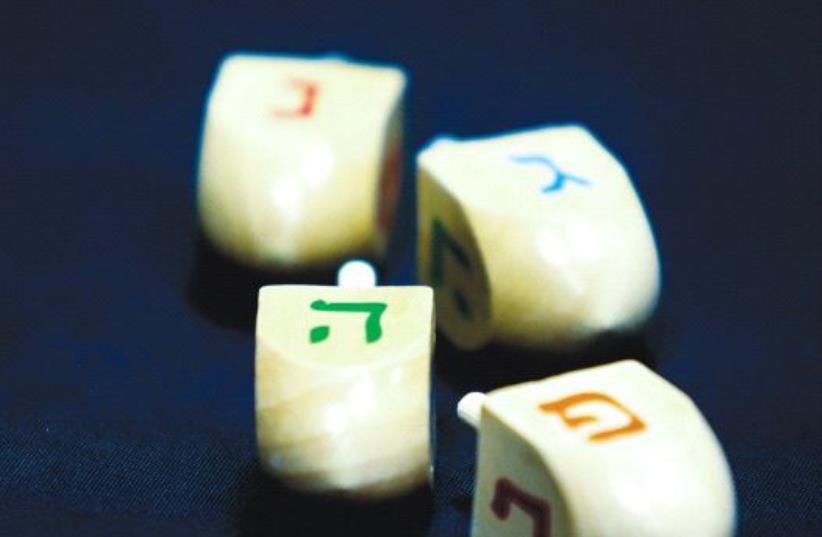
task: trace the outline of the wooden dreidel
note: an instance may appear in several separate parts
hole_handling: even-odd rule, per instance
[[[693,402],[682,392],[636,361],[623,361],[495,390],[488,395],[470,394],[459,403],[459,415],[479,429],[478,456],[471,537],[730,537],[735,531],[735,497],[729,468],[717,439]]]
[[[430,364],[433,342],[433,293],[429,287],[368,287],[356,270],[339,279],[353,283],[351,287],[288,285],[267,286],[260,289],[256,333],[256,421],[259,458],[262,467],[289,487],[306,492],[362,499],[379,499],[401,495],[429,482],[430,457],[429,422]]]
[[[659,265],[653,235],[640,201],[624,168],[586,129],[576,126],[557,126],[467,141],[438,139],[418,155],[418,273],[421,280],[435,288],[438,326],[456,346],[472,351],[491,341],[528,348],[564,348],[585,342],[602,333],[631,330],[641,325],[655,309],[660,284]]]
[[[361,256],[377,259],[383,257],[401,181],[402,99],[406,76],[397,68],[354,63],[333,58],[300,58],[283,56],[234,54],[223,60],[208,98],[199,166],[199,213],[203,231],[218,250],[245,264],[280,272],[324,270],[346,257]]]

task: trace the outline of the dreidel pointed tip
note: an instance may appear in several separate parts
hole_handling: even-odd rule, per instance
[[[479,392],[472,392],[467,394],[458,402],[457,409],[457,413],[462,421],[476,429],[479,425],[482,407],[484,401],[487,396],[483,393]]]

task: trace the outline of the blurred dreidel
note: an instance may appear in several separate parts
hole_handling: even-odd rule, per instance
[[[429,416],[430,364],[433,342],[433,293],[429,287],[368,287],[356,269],[340,276],[341,283],[348,281],[347,287],[287,285],[262,287],[260,291],[256,333],[256,418],[258,450],[261,466],[289,487],[306,492],[360,499],[378,499],[402,495],[428,482],[430,466]]]
[[[628,360],[495,390],[489,394],[470,393],[459,402],[459,416],[478,429],[478,457],[471,537],[728,537],[735,534],[735,497],[730,471],[718,441],[698,409],[684,393],[636,361]]]
[[[438,139],[418,155],[418,275],[435,289],[438,326],[460,348],[474,350],[491,341],[528,348],[561,348],[573,346],[605,332],[627,331],[639,327],[654,311],[660,286],[659,264],[653,235],[639,199],[624,168],[587,130],[578,126],[558,126],[465,141]]]
[[[269,55],[233,54],[222,61],[208,99],[199,167],[199,213],[203,231],[218,250],[248,265],[282,272],[326,269],[346,257],[361,256],[378,259],[383,256],[400,186],[402,153],[402,97],[405,85],[405,74],[397,68],[353,63],[333,58],[303,58]]]

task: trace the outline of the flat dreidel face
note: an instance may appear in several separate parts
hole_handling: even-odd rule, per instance
[[[533,521],[551,529],[532,535],[590,537],[659,537],[676,536],[731,537],[735,528],[735,503],[732,479],[725,457],[710,427],[687,396],[636,361],[624,361],[497,390],[485,398],[480,425],[479,449],[473,537],[523,535],[496,507],[500,494],[519,497],[520,511],[542,506],[548,521]]]
[[[365,256],[378,258],[383,255],[388,229],[392,220],[401,173],[402,97],[406,78],[398,68],[359,64],[331,58],[305,58],[235,54],[223,60],[209,97],[205,120],[199,174],[199,211],[205,233],[220,250],[248,264],[272,269],[297,270],[331,266],[344,257]]]
[[[399,361],[429,349],[433,306],[430,287],[379,287],[358,289],[329,286],[286,285],[265,287],[261,289],[257,323],[257,337],[260,344],[302,364],[326,367],[351,365],[364,367],[373,365],[383,367],[394,361]]]
[[[659,268],[653,235],[628,175],[616,159],[585,129],[575,126],[558,126],[466,141],[444,139],[436,141],[419,155],[419,275],[437,290],[438,321],[445,334],[462,348],[473,349],[488,341],[531,348],[561,348],[581,343],[603,332],[633,329],[647,319],[656,304],[659,285]],[[446,258],[455,261],[438,271],[438,258],[427,245],[437,242],[437,228],[444,230]],[[456,296],[440,298],[440,292],[460,295],[485,318],[482,323],[468,319]]]
[[[433,299],[430,287],[378,287],[364,289],[290,285],[261,288],[257,321],[256,400],[258,446],[262,467],[296,489],[368,499],[398,495],[427,482],[430,462],[429,425],[430,362],[433,340]]]

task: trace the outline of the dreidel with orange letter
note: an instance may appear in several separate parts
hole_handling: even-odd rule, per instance
[[[471,537],[731,537],[735,530],[735,497],[730,470],[716,437],[690,398],[637,361],[628,360],[495,390],[487,395],[472,392],[459,402],[458,412],[464,420],[478,429],[478,457]]]
[[[433,341],[433,294],[431,288],[418,286],[399,287],[275,285],[260,288],[256,333],[256,420],[258,451],[262,468],[290,487],[305,492],[359,499],[379,499],[402,495],[430,482],[430,429],[429,420],[430,364]]]

